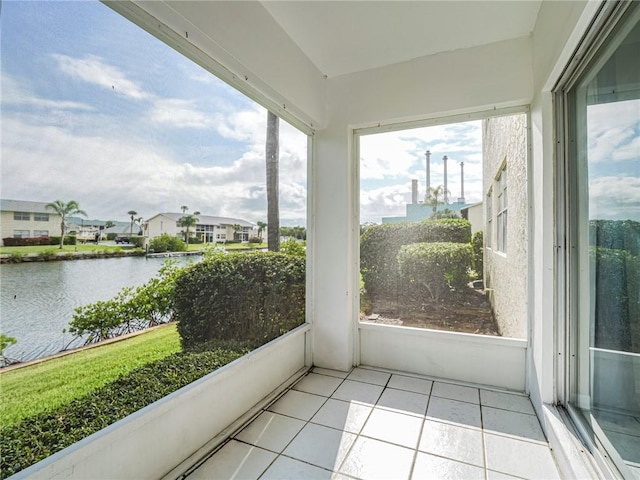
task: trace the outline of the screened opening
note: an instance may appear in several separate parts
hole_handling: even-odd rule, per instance
[[[527,212],[527,114],[518,114],[480,120],[380,133],[375,132],[358,135],[360,160],[360,321],[367,322],[471,333],[526,338],[527,254],[526,240]],[[507,229],[507,205],[514,218]],[[516,174],[507,176],[507,168]]]
[[[100,2],[13,2],[2,5],[2,178],[2,231],[1,308],[2,360],[7,364],[26,362],[131,333],[148,332],[116,344],[102,346],[46,362],[56,373],[49,375],[40,367],[7,368],[2,374],[2,479],[239,357],[305,322],[307,179],[308,135],[276,116],[268,134],[268,110]],[[270,175],[276,184],[267,186],[267,139],[272,145]],[[275,210],[268,213],[268,194],[275,191]],[[273,238],[280,242],[279,253],[268,253]],[[62,207],[73,206],[63,217]],[[30,445],[28,455],[20,445]],[[83,361],[73,366],[73,357]]]

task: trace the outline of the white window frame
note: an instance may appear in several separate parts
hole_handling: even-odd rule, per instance
[[[30,221],[32,215],[28,212],[19,211],[15,211],[13,214],[13,220],[18,221]]]
[[[508,203],[507,180],[507,169],[505,165],[500,171],[496,179],[497,193],[496,233],[496,250],[502,253],[507,253],[508,215]]]
[[[48,222],[50,219],[49,214],[47,213],[34,213],[34,217],[33,220],[36,221]]]

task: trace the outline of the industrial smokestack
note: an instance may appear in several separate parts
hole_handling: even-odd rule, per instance
[[[448,193],[447,172],[447,162],[448,158],[446,155],[443,157],[444,175],[444,205],[448,204]]]
[[[460,197],[458,200],[459,203],[465,203],[464,192],[464,162],[460,162],[460,175],[461,181],[460,179],[461,185],[461,192]]]
[[[426,159],[426,189],[425,200],[427,200],[430,196],[430,159],[431,153],[428,149],[425,153]]]
[[[412,204],[417,204],[418,202],[418,180],[413,178],[412,183]]]

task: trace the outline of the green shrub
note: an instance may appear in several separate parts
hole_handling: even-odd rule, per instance
[[[106,237],[107,241],[114,241],[118,234],[114,232],[109,232],[111,233],[107,233]]]
[[[257,244],[262,243],[262,239],[261,238],[256,236],[253,236],[248,239],[249,243],[252,243]]]
[[[110,300],[95,302],[75,309],[72,320],[69,325],[68,332],[77,337],[83,337],[86,345],[171,321],[173,317],[172,299],[176,280],[185,270],[172,262],[165,262],[158,274],[143,285],[135,288],[125,287]]]
[[[472,261],[472,268],[476,273],[478,279],[483,279],[483,260],[484,256],[483,235],[483,231],[478,231],[473,234],[471,242],[473,254]]]
[[[598,247],[590,250],[590,260],[595,269],[595,276],[594,281],[596,286],[595,311],[594,346],[598,348],[640,353],[640,326],[636,320],[640,317],[640,258],[631,254],[625,250],[610,249]]]
[[[267,251],[237,254],[214,254],[201,262],[186,268],[185,272],[177,279],[174,294],[174,310],[183,346],[188,347],[212,339],[232,339],[249,342],[255,345],[264,343],[303,323],[305,318],[305,258]]]
[[[169,252],[186,251],[187,249],[186,243],[177,237],[171,236],[166,233],[162,235],[151,240],[148,248],[156,253],[163,253],[169,251]]]
[[[462,219],[440,219],[409,223],[373,225],[364,229],[360,239],[360,254],[361,270],[366,290],[371,299],[390,297],[397,298],[400,279],[397,258],[398,252],[403,245],[428,242],[442,242],[469,243],[471,239],[471,231],[469,221]]]
[[[433,243],[419,243],[402,246],[398,255],[399,268],[402,279],[402,294],[413,298],[417,295],[420,299],[426,296],[438,300],[448,295],[453,291],[460,292],[465,288],[468,281],[468,272],[471,266],[472,256],[471,246],[467,244],[444,242],[437,242]]]
[[[228,350],[221,347],[214,350],[197,353],[188,352],[178,353],[141,367],[81,398],[47,412],[23,420],[16,424],[2,427],[0,431],[0,451],[2,451],[2,461],[0,465],[0,478],[5,478],[49,456],[154,402],[244,355],[247,350]]]
[[[145,237],[143,236],[135,235],[130,237],[130,239],[129,243],[133,245],[137,248],[142,248],[144,245]]]
[[[204,242],[201,238],[197,237],[190,237],[189,240],[189,244],[203,244]]]
[[[305,258],[306,256],[306,250],[303,244],[292,238],[281,243],[280,248],[280,252],[290,255],[297,256]]]
[[[65,235],[64,240],[64,245],[76,245],[77,241],[77,239],[75,235]],[[50,236],[49,239],[49,244],[59,246],[60,244],[60,236]]]

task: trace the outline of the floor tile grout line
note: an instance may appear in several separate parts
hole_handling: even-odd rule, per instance
[[[481,433],[483,456],[484,474],[485,480],[489,480],[488,471],[488,455],[486,447],[484,422],[482,405],[480,392],[479,390],[480,410],[480,419]]]
[[[281,452],[273,452],[277,455],[268,467],[262,473],[258,478],[258,480],[263,476],[266,472],[281,456],[285,456],[287,458],[292,458],[282,454],[298,436],[305,427],[311,423],[311,420],[317,413],[327,402],[330,397],[325,397],[324,396],[325,400],[315,413],[308,419],[302,427],[283,448]],[[292,390],[302,379],[306,378],[311,371],[311,369],[306,375],[302,377],[292,385],[285,391],[285,394]],[[345,379],[341,379],[340,383],[336,389],[343,383]],[[268,406],[270,407],[276,402],[274,401]],[[285,415],[282,415],[291,418],[296,418]],[[271,412],[269,413],[278,414],[275,412]],[[279,400],[284,394],[278,398]]]
[[[375,402],[372,406],[366,418],[361,427],[356,435],[356,437],[342,460],[339,464],[337,469],[333,472],[337,474],[342,474],[340,470],[353,450],[354,446],[361,437],[366,438],[371,438],[362,435],[362,431],[369,420],[375,408],[375,406],[380,399],[386,388],[387,387],[383,387],[383,389],[379,395]],[[391,374],[387,381],[387,385],[391,377]]]
[[[414,472],[420,445],[426,422],[427,414],[432,397],[433,389],[436,382],[432,382],[430,387],[429,392],[427,403],[424,414],[422,423],[418,437],[416,447],[414,450],[413,458],[411,463],[409,475],[409,480],[411,480]]]

